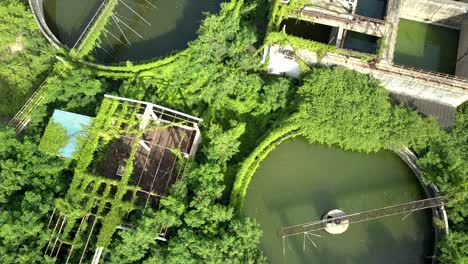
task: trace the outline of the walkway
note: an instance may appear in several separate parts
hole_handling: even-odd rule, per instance
[[[443,197],[433,197],[435,198],[430,198],[401,204],[392,206],[360,212],[333,218],[333,220],[348,220],[350,224],[355,223],[373,220],[385,217],[407,213],[408,215],[413,212],[425,209],[443,206]],[[308,223],[281,228],[281,235],[283,238],[296,235],[300,235],[321,230],[325,228],[325,224],[331,220],[320,220]]]
[[[106,25],[110,19],[116,7],[120,0],[103,0],[101,5],[96,12],[82,33],[73,47],[70,53],[73,57],[81,58],[89,54],[94,48],[97,42],[101,35],[105,30]]]
[[[307,6],[301,9],[297,9],[292,11],[290,17],[293,18],[304,20],[316,23],[340,28],[365,34],[374,36],[381,37],[385,35],[387,31],[387,24],[382,20],[361,16],[354,14],[342,14],[320,9],[320,8]]]

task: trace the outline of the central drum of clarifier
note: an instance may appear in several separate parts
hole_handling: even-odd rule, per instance
[[[338,209],[335,209],[330,211],[323,216],[322,220],[327,221],[324,225],[325,225],[325,231],[326,231],[331,234],[341,234],[345,232],[348,228],[350,223],[348,219],[346,219],[346,215],[343,211]]]

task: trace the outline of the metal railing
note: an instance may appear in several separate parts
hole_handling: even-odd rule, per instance
[[[313,16],[318,17],[331,19],[340,21],[346,23],[353,22],[357,22],[361,21],[384,25],[386,22],[383,20],[373,18],[354,14],[348,13],[337,13],[335,14],[325,13],[318,11],[314,10],[310,10],[303,8],[299,9],[293,9],[293,11],[296,15],[305,14],[309,16]]]
[[[13,118],[12,118],[8,124],[8,126],[15,129],[17,135],[21,133],[30,120],[30,116],[34,109],[44,102],[45,98],[42,95],[42,91],[44,86],[46,82],[49,77],[47,77],[39,87],[26,102]]]
[[[81,46],[82,42],[86,40],[89,35],[88,33],[90,28],[92,28],[92,27],[94,23],[100,15],[104,9],[105,6],[107,2],[108,1],[104,0],[97,10],[94,15],[89,22],[86,27],[73,46],[72,49],[74,49],[78,47],[78,53],[81,48]]]
[[[462,82],[467,84],[467,86],[463,87],[468,90],[468,79],[461,77],[444,73],[441,73],[423,69],[414,67],[397,64],[393,63],[393,67],[420,73],[430,75],[436,77]]]

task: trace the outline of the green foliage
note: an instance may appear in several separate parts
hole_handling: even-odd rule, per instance
[[[145,216],[138,223],[138,227],[132,232],[119,232],[119,236],[108,262],[113,263],[227,263],[264,263],[264,258],[257,246],[261,236],[261,231],[252,219],[238,217],[233,214],[232,208],[219,203],[224,187],[223,180],[224,176],[220,166],[207,163],[195,168],[191,168],[186,176],[175,185],[170,196],[162,200],[162,206],[159,212]],[[167,247],[158,247],[155,236],[162,226],[178,226],[176,233],[169,239]]]
[[[318,42],[305,39],[298,37],[287,35],[283,30],[278,32],[272,32],[268,34],[266,39],[265,44],[275,43],[283,46],[290,45],[295,49],[304,49],[311,50],[317,52],[320,56],[328,52],[337,52],[338,49],[334,46]]]
[[[304,39],[299,37],[288,35],[283,31],[277,32],[272,32],[267,35],[266,40],[264,46],[272,43],[277,44],[284,46],[290,45],[296,50],[304,49],[316,52],[319,60],[328,52],[342,55],[348,57],[354,57],[366,62],[376,57],[375,55],[362,53],[349,50],[340,49],[335,47],[336,46],[326,44],[311,40]]]
[[[62,110],[69,111],[94,114],[95,107],[101,94],[108,88],[107,83],[103,80],[97,79],[91,69],[79,67],[78,68],[66,69],[50,77],[45,85],[44,94],[50,106],[56,107],[61,106]]]
[[[66,130],[59,124],[58,124],[51,118],[47,127],[45,131],[42,139],[39,145],[39,150],[43,151],[43,152],[48,154],[54,156],[58,155],[59,149],[63,147],[68,143],[68,139],[66,134]]]
[[[247,189],[251,179],[263,159],[278,145],[284,141],[298,135],[299,134],[300,126],[293,124],[287,124],[287,125],[276,130],[269,134],[253,152],[247,158],[242,164],[238,172],[237,173],[233,189],[231,193],[230,204],[232,207],[240,209],[244,198],[247,192]]]
[[[116,245],[112,249],[112,253],[109,260],[110,263],[134,263],[144,258],[150,248],[157,247],[155,237],[160,231],[162,227],[158,222],[158,218],[153,214],[148,214],[150,215],[143,216],[139,223],[138,227],[133,232],[125,231],[119,231],[120,241],[117,241]]]
[[[3,263],[45,263],[42,249],[47,242],[48,237],[45,231],[45,226],[53,206],[55,198],[62,195],[66,184],[66,177],[62,177],[66,171],[66,166],[62,161],[45,155],[37,149],[37,145],[27,140],[21,142],[17,140],[13,130],[0,130],[0,137],[0,183],[0,224],[2,228],[0,232],[0,258]]]
[[[437,135],[439,130],[437,124],[432,120],[424,120],[416,114],[404,109],[391,105],[387,93],[377,81],[365,75],[339,67],[335,68],[322,68],[314,69],[310,75],[304,79],[304,83],[298,91],[302,101],[298,115],[294,115],[294,122],[301,124],[303,133],[310,141],[331,145],[338,145],[344,149],[371,152],[390,147],[399,149],[405,146],[412,147],[424,147],[430,138]]]
[[[191,169],[183,180],[192,193],[186,211],[183,217],[184,225],[180,226],[177,232],[177,236],[170,240],[165,259],[165,263],[221,263],[225,262],[234,263],[260,263],[263,259],[262,255],[257,246],[262,233],[251,219],[240,219],[234,216],[232,208],[219,204],[224,187],[223,180],[224,176],[220,165],[204,164],[196,168]]]
[[[224,133],[220,125],[216,124],[211,125],[205,136],[211,139],[210,144],[207,144],[207,147],[203,149],[203,151],[208,159],[215,162],[219,164],[226,164],[239,150],[240,143],[238,139],[245,131],[245,124],[242,123],[237,125]]]
[[[440,258],[440,262],[446,264],[464,264],[468,263],[468,232],[456,231],[448,235],[442,242],[440,246],[441,248],[442,254]]]
[[[110,86],[96,75],[126,79],[119,91],[120,95],[159,103],[203,117],[209,125],[208,131],[204,131],[204,147],[197,155],[198,163],[190,165],[181,180],[171,188],[171,194],[161,200],[160,212],[150,212],[148,207],[143,217],[132,220],[132,231],[115,231],[115,226],[121,223],[122,216],[136,209],[133,203],[121,201],[125,191],[133,188],[127,184],[132,170],[134,146],[122,181],[105,179],[89,172],[96,151],[105,146],[121,132],[120,125],[136,114],[127,105],[119,106],[110,100],[105,99],[87,137],[82,140],[73,179],[66,197],[56,202],[57,208],[75,220],[91,210],[95,202],[102,202],[98,215],[107,201],[113,202],[111,212],[101,219],[102,225],[98,245],[108,246],[113,254],[105,254],[106,262],[115,263],[261,263],[266,261],[258,247],[261,232],[254,220],[238,215],[234,208],[240,208],[251,178],[261,162],[277,145],[289,138],[302,134],[312,141],[327,144],[336,144],[346,149],[370,152],[384,148],[409,146],[417,149],[422,157],[421,163],[429,172],[428,178],[440,185],[443,192],[450,194],[449,215],[456,232],[443,243],[443,260],[449,264],[464,261],[465,228],[466,208],[466,119],[459,117],[459,123],[450,134],[440,133],[434,122],[423,119],[414,112],[391,105],[387,94],[376,81],[366,76],[339,68],[315,69],[305,77],[296,94],[294,82],[284,78],[265,77],[254,47],[258,40],[253,27],[246,19],[254,14],[255,0],[248,6],[243,6],[243,1],[232,1],[223,5],[220,15],[209,15],[200,29],[199,38],[186,50],[166,59],[138,65],[128,64],[122,67],[93,65],[92,69],[75,65],[63,71],[63,64],[57,65],[54,74],[46,84],[45,94],[48,110],[56,108],[93,114],[102,95]],[[43,225],[56,197],[64,192],[66,181],[58,181],[65,169],[61,161],[42,155],[30,141],[18,142],[11,131],[0,135],[0,226],[0,258],[11,264],[18,261],[30,263],[43,262],[41,248],[47,243]],[[319,57],[330,50],[344,55],[355,55],[329,46],[274,32],[286,13],[275,0],[270,13],[276,20],[269,24],[270,31],[266,43],[274,42],[318,51]],[[119,187],[114,201],[93,195],[101,182]],[[230,206],[223,205],[222,194],[227,190],[224,182],[231,174],[237,174],[231,195]],[[169,227],[167,243],[156,242],[156,236],[162,227]],[[94,41],[87,42],[85,51],[96,43],[97,34]],[[295,0],[294,5],[304,3]]]
[[[447,210],[452,228],[456,230],[466,230],[466,220],[468,217],[468,149],[468,108],[465,104],[458,113],[455,127],[448,133],[442,133],[439,137],[432,140],[428,147],[419,151],[420,158],[419,163],[422,167],[426,178],[430,183],[435,183],[442,192],[446,194],[447,205]]]
[[[6,0],[0,2],[0,62],[2,66],[0,69],[0,117],[10,116],[14,115],[33,92],[39,86],[54,60],[53,56],[54,50],[42,36],[37,26],[31,13],[20,2],[13,0]]]
[[[106,123],[107,124],[113,120],[109,117],[113,115],[118,106],[117,102],[110,100],[106,99],[102,102],[101,109],[102,109],[93,121],[93,122],[88,134],[89,135],[84,144],[79,150],[79,156],[77,159],[77,171],[85,171],[91,162],[93,157],[94,152],[97,148],[102,129],[106,127]]]
[[[249,219],[232,219],[226,228],[218,228],[219,234],[215,236],[207,236],[194,229],[185,228],[178,231],[178,236],[169,242],[168,253],[164,259],[163,263],[258,263],[265,263],[265,260],[257,246],[261,236],[261,232],[253,221]],[[155,263],[151,261],[161,260],[161,258],[150,259],[147,263]]]

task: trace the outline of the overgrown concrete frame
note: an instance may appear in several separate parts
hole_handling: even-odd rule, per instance
[[[391,93],[410,97],[416,100],[422,100],[450,107],[455,109],[468,100],[468,79],[458,76],[426,70],[398,64],[393,59],[398,31],[402,0],[389,0],[387,4],[387,14],[383,21],[345,13],[338,13],[331,15],[316,6],[311,5],[311,0],[292,0],[287,3],[281,0],[274,0],[270,12],[266,36],[263,47],[266,51],[265,58],[271,44],[286,47],[291,46],[294,52],[293,58],[299,65],[302,71],[307,73],[310,67],[315,65],[334,66],[341,66],[365,74],[369,74],[381,81],[385,89]],[[354,24],[365,23],[376,23],[380,25],[384,32],[378,43],[377,54],[368,54],[344,49],[339,45],[330,45],[286,34],[285,30],[279,30],[281,22],[286,18],[290,18],[322,24],[339,26],[343,29],[352,28]],[[416,109],[424,115],[432,114],[422,107]],[[453,121],[442,125],[445,129],[453,125]],[[360,31],[365,31],[365,26]]]
[[[44,253],[51,257],[62,257],[63,262],[81,263],[93,253],[93,245],[96,249],[92,263],[98,263],[105,248],[111,243],[111,239],[116,229],[131,229],[125,222],[131,213],[139,215],[148,205],[157,210],[159,206],[159,200],[165,196],[169,185],[179,179],[183,174],[188,160],[193,157],[201,140],[200,131],[198,125],[201,119],[168,108],[147,102],[106,95],[99,112],[85,138],[81,138],[78,153],[75,158],[77,163],[74,176],[66,197],[57,200],[56,207],[49,219],[48,226],[51,235]],[[125,156],[113,173],[121,178],[110,178],[96,173],[95,166],[100,152],[108,146],[115,146],[113,142],[121,142],[128,151],[124,153],[116,152]],[[149,164],[157,164],[154,174],[146,175],[151,184],[149,190],[139,183]],[[154,186],[160,176],[164,174],[165,186]],[[159,135],[158,142],[150,141],[148,135]],[[167,231],[164,227],[155,237],[164,236]],[[164,133],[166,142],[159,142]],[[167,163],[167,155],[172,155],[171,161]],[[137,171],[134,166],[138,167],[141,172],[138,178]],[[160,159],[153,160],[155,156]]]

